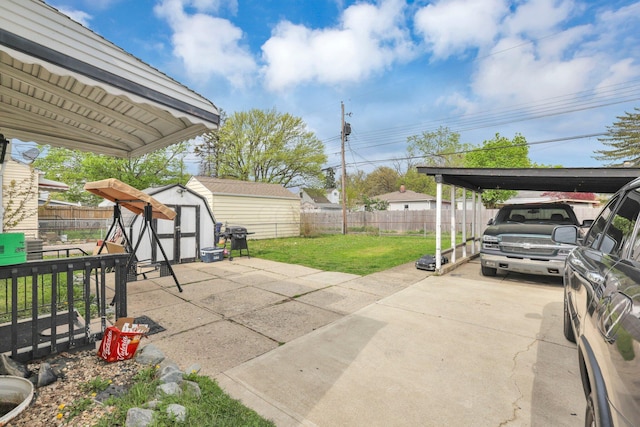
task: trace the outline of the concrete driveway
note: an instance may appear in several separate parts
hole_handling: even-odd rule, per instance
[[[167,329],[142,342],[152,342],[184,368],[196,362],[230,394],[280,426],[583,426],[584,400],[579,378],[576,349],[562,335],[562,283],[556,279],[519,276],[480,277],[480,264],[475,260],[439,277],[416,269],[410,264],[364,277],[241,257],[231,262],[197,263],[174,266],[184,292],[178,293],[171,276],[129,283],[129,316],[146,315]]]

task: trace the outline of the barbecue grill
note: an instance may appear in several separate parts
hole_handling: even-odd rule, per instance
[[[224,248],[227,249],[227,243],[230,242],[231,246],[228,253],[229,255],[229,261],[233,260],[233,251],[237,249],[242,257],[242,250],[246,250],[246,254],[250,259],[249,251],[247,243],[247,235],[252,233],[248,233],[246,227],[233,226],[235,227],[226,227],[224,232],[220,235],[224,238],[225,242]]]

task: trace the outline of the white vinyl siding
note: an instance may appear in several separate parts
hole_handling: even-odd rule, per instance
[[[239,226],[246,227],[249,232],[254,234],[249,235],[249,239],[260,239],[280,237],[289,237],[300,236],[300,201],[296,199],[284,199],[271,197],[213,195],[212,209],[216,218],[217,222],[221,222],[223,226]]]
[[[5,168],[3,176],[3,197],[2,199],[5,218],[10,214],[10,210],[15,210],[17,207],[26,212],[26,216],[15,226],[10,228],[6,227],[3,232],[16,232],[25,233],[25,239],[34,239],[38,237],[38,186],[37,175],[30,166],[9,159],[5,164]],[[8,188],[13,180],[21,187],[23,193],[30,185],[32,194],[27,199],[24,205],[20,205],[21,201],[13,200],[11,207],[7,210],[10,200]]]
[[[213,193],[196,178],[191,178],[185,187],[205,197],[217,221],[223,224],[223,231],[225,226],[238,226],[245,227],[249,233],[248,239],[261,239],[281,237],[296,237],[300,235],[300,198],[294,194],[289,197]]]

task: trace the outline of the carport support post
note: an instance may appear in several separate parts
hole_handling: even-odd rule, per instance
[[[451,234],[450,239],[452,251],[451,258],[451,262],[455,264],[456,258],[456,216],[455,218],[456,204],[455,195],[456,187],[451,184],[450,197],[451,202],[450,215],[450,230]]]
[[[467,205],[466,200],[466,189],[464,186],[462,189],[462,212],[461,216],[462,230],[462,259],[466,258],[467,254],[467,249],[466,216]]]
[[[471,202],[472,206],[472,215],[471,232],[472,238],[471,253],[472,255],[476,253],[476,244],[475,240],[476,234],[476,193],[474,190],[472,193]]]
[[[442,265],[441,260],[442,253],[441,246],[442,233],[441,229],[442,199],[442,175],[435,175],[436,185],[436,228],[436,249],[435,253],[436,261],[436,272],[440,273]]]

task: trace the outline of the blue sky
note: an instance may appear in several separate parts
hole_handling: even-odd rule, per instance
[[[478,146],[498,133],[509,138],[520,132],[530,144],[530,159],[539,164],[572,167],[604,166],[593,158],[594,150],[605,148],[593,135],[602,134],[618,117],[640,105],[640,2],[617,0],[582,1],[572,0],[380,0],[376,1],[322,0],[46,0],[52,5],[112,42],[211,100],[228,114],[253,108],[271,109],[301,117],[325,144],[329,167],[340,165],[340,126],[342,101],[353,131],[346,146],[346,161],[350,172],[404,164],[397,160],[406,157],[407,137],[444,126],[461,134],[461,141]]]

